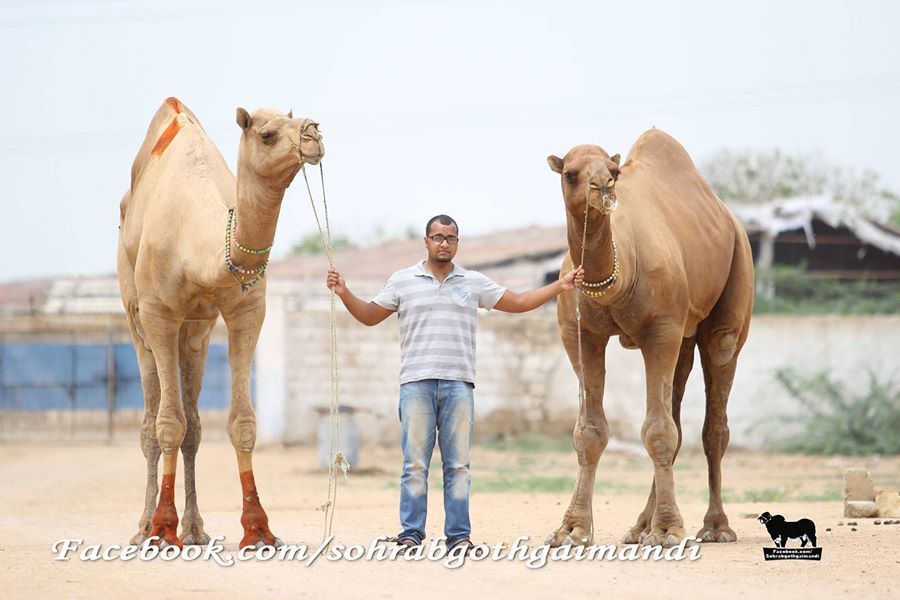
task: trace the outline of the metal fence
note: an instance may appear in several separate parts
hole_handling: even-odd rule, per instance
[[[143,417],[143,397],[137,360],[132,344],[113,341],[112,334],[106,343],[84,342],[74,332],[68,341],[60,340],[59,334],[54,341],[11,341],[0,333],[0,439],[39,437],[105,437],[111,439],[119,432],[135,430]],[[199,403],[201,411],[224,413],[230,405],[230,374],[226,345],[211,342]]]

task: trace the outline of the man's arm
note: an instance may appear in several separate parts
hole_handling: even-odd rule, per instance
[[[347,287],[343,277],[336,269],[332,268],[328,272],[327,285],[328,288],[334,288],[334,290],[353,317],[366,326],[374,326],[381,322],[394,313],[394,311],[389,310],[373,302],[367,302],[355,296]]]
[[[583,280],[583,270],[580,266],[574,269],[558,280],[545,286],[521,293],[517,293],[507,290],[494,307],[500,311],[512,313],[520,313],[532,310],[542,305],[563,291],[568,291],[580,286]]]

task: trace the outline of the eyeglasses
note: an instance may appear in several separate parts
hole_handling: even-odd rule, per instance
[[[440,245],[445,241],[451,246],[455,245],[459,242],[459,238],[455,236],[448,236],[446,237],[439,234],[427,237],[434,243]]]

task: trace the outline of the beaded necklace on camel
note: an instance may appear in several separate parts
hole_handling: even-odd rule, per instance
[[[253,249],[245,247],[239,243],[236,237],[236,228],[235,209],[232,207],[228,209],[228,222],[226,228],[225,259],[227,268],[240,283],[242,291],[246,292],[264,277],[269,260],[267,257],[265,262],[259,266],[252,269],[245,269],[233,263],[231,250],[232,240],[237,248],[243,252],[250,254],[259,255],[265,254],[271,251],[273,244],[264,249]],[[242,281],[240,276],[255,276],[251,281]]]

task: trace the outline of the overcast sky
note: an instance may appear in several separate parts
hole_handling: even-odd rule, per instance
[[[153,113],[167,96],[175,96],[192,109],[233,168],[240,131],[234,120],[235,107],[274,107],[320,121],[326,144],[325,168],[332,228],[360,243],[375,242],[377,229],[397,235],[443,211],[460,221],[462,236],[514,227],[564,223],[558,176],[547,169],[545,157],[590,142],[624,155],[641,132],[655,125],[676,137],[698,163],[724,148],[818,153],[838,165],[878,171],[887,185],[900,189],[897,143],[900,138],[900,4],[887,1],[622,2],[360,1],[115,1],[0,0],[0,53],[1,57],[0,200],[0,281],[61,275],[115,272],[119,200],[129,184],[130,167]],[[276,238],[276,258],[315,226],[301,179],[287,191]]]

